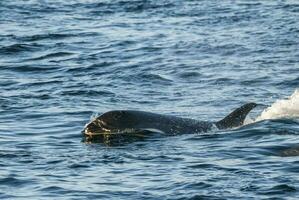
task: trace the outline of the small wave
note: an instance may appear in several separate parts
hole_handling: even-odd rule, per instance
[[[33,183],[33,180],[24,180],[13,177],[13,175],[9,175],[11,176],[0,179],[0,185],[5,185],[11,187],[19,187],[23,186],[27,184]]]
[[[65,90],[67,91],[63,91],[59,94],[65,96],[84,96],[91,97],[95,98],[97,96],[101,96],[101,97],[105,96],[112,97],[110,96],[115,96],[115,93],[111,92],[112,91],[102,90]]]
[[[282,185],[277,185],[269,189],[263,190],[259,192],[260,194],[269,195],[278,195],[292,192],[296,192],[297,191],[295,187],[285,184],[280,184]]]
[[[298,86],[299,84],[299,77],[296,78],[291,80],[285,80],[277,84],[279,86],[288,86],[286,87]]]
[[[84,73],[82,72],[86,73],[90,71],[92,71],[97,74],[102,73],[107,73],[105,72],[99,72],[100,69],[110,66],[114,65],[117,62],[110,61],[108,62],[104,61],[102,62],[101,62],[87,66],[78,66],[67,69],[67,71],[72,73],[75,72],[80,73]]]
[[[214,80],[213,79],[213,83],[215,83],[217,85],[229,85],[234,84],[235,80],[231,78],[218,78]]]
[[[150,10],[169,9],[175,6],[175,4],[161,1],[162,2],[157,1],[156,3],[150,1],[136,0],[132,2],[133,1],[125,1],[121,0],[123,1],[118,1],[111,3],[105,2],[94,4],[89,4],[88,7],[93,7],[91,8],[97,9],[91,13],[96,14],[112,14],[121,12],[138,13]]]
[[[72,169],[83,168],[88,168],[91,166],[84,164],[75,163],[73,164],[72,164],[68,167]]]
[[[157,74],[142,74],[139,76],[143,79],[154,82],[172,82],[172,80],[165,77],[161,75]]]
[[[137,74],[128,76],[124,76],[124,80],[132,82],[145,83],[150,84],[167,85],[171,85],[173,81],[173,80],[168,78],[168,77],[158,74],[148,73],[139,73]]]
[[[263,77],[259,77],[249,80],[242,80],[239,82],[243,85],[248,86],[250,85],[255,86],[263,84],[265,85],[266,84],[270,82],[268,81],[272,79],[271,78],[270,76],[261,76]]]
[[[42,72],[55,70],[60,68],[56,67],[58,66],[42,65],[36,66],[28,65],[21,65],[17,66],[9,66],[4,68],[17,72]]]
[[[46,186],[48,187],[41,188],[40,191],[45,192],[54,192],[60,194],[64,194],[68,192],[64,189],[64,188],[56,186]]]
[[[27,44],[14,44],[6,46],[5,46],[1,48],[0,49],[0,54],[8,55],[18,53],[29,51],[30,51],[34,50],[35,46]]]
[[[299,146],[294,146],[296,147],[292,147],[284,149],[280,151],[279,151],[278,155],[284,157],[299,156]]]
[[[35,58],[29,59],[32,60],[41,60],[53,58],[62,57],[73,55],[73,53],[67,52],[55,52],[57,53],[52,53],[45,55]]]
[[[267,119],[289,118],[295,118],[299,117],[299,91],[297,88],[294,93],[287,99],[283,100],[278,100],[269,107],[264,110],[261,114],[255,121],[259,121]]]
[[[16,37],[16,39],[23,41],[30,42],[34,42],[42,40],[61,40],[73,37],[79,37],[90,36],[94,36],[98,35],[98,33],[90,32],[82,32],[78,33],[71,33],[67,34],[61,33],[50,33],[42,34],[28,35],[20,37]]]
[[[194,71],[190,71],[188,72],[183,72],[179,74],[179,77],[183,79],[198,78],[202,75],[198,72]]]
[[[56,34],[52,33],[53,34],[48,33],[50,34],[39,34],[28,36],[24,36],[20,38],[20,39],[24,41],[28,41],[30,42],[42,40],[47,39],[53,39],[57,40],[58,39],[62,39],[73,36],[73,34],[62,34],[54,33]]]

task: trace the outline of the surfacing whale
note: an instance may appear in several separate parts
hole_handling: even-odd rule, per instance
[[[148,133],[161,133],[169,135],[200,133],[209,131],[214,127],[220,129],[225,129],[242,126],[247,115],[258,104],[252,103],[248,103],[235,110],[223,119],[216,122],[200,121],[193,119],[177,117],[169,115],[165,115],[148,112],[131,110],[117,110],[104,113],[86,125],[83,132],[86,137],[90,139],[95,139],[99,141],[109,140],[113,138],[121,139],[122,140],[127,137],[143,138],[147,136]]]

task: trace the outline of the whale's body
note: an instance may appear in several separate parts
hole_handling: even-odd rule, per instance
[[[110,111],[103,114],[98,117],[86,125],[84,131],[85,136],[91,137],[100,136],[104,137],[108,137],[112,135],[122,135],[123,138],[127,135],[133,135],[130,133],[137,133],[134,135],[140,135],[139,133],[146,131],[160,132],[171,135],[184,134],[200,133],[209,131],[214,127],[220,129],[225,129],[230,128],[237,127],[242,125],[247,115],[256,105],[255,103],[248,103],[237,109],[231,113],[226,117],[224,119],[217,122],[199,121],[194,119],[184,118],[169,115],[165,115],[148,112],[131,110],[120,110]]]

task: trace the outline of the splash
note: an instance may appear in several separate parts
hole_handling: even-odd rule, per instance
[[[268,119],[287,118],[298,118],[299,116],[299,89],[296,89],[294,93],[287,99],[282,100],[278,100],[269,107],[264,110],[261,114],[255,121],[258,121]]]

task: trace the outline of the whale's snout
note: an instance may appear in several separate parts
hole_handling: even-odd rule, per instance
[[[93,133],[98,132],[101,130],[99,126],[94,122],[89,122],[91,123],[87,124],[84,130],[84,133],[88,135]]]
[[[105,133],[110,132],[110,131],[106,126],[104,122],[97,120],[95,120],[87,124],[82,132],[86,135],[92,136],[93,135]]]

